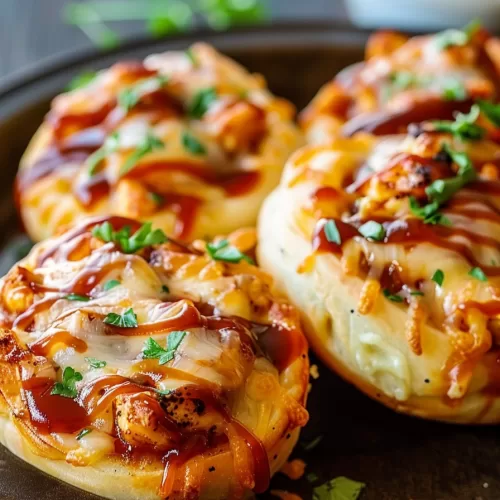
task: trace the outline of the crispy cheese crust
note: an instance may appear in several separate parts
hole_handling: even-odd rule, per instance
[[[224,247],[232,256],[223,261],[206,252],[206,242],[196,240],[191,247],[173,242],[124,251],[124,240],[108,238],[94,228],[111,227],[115,234],[129,225],[131,242],[140,225],[134,220],[112,217],[85,221],[69,231],[37,245],[1,282],[0,385],[0,439],[10,450],[42,470],[79,487],[108,498],[129,499],[239,498],[267,489],[269,478],[286,461],[308,416],[305,406],[309,372],[306,342],[301,331],[298,313],[285,301],[272,293],[272,279],[240,255],[255,245],[255,235],[243,230],[230,236]]]
[[[259,262],[276,280],[303,314],[312,346],[332,368],[372,397],[399,411],[422,417],[464,423],[500,423],[499,379],[500,257],[500,182],[499,145],[487,139],[466,140],[433,130],[433,124],[422,124],[414,135],[400,135],[381,138],[361,133],[350,139],[336,139],[329,145],[308,146],[295,153],[288,162],[280,185],[265,202],[259,221]],[[436,196],[449,197],[433,204],[432,191]]]
[[[339,135],[350,136],[359,130],[382,135],[404,132],[409,123],[433,119],[451,119],[454,111],[466,111],[474,99],[498,99],[500,84],[500,53],[499,40],[490,36],[484,28],[470,26],[462,30],[451,30],[431,35],[410,37],[393,31],[380,31],[371,36],[366,47],[365,60],[341,71],[334,79],[323,86],[313,100],[301,114],[300,120],[309,142],[314,144],[327,143]]]
[[[267,89],[262,76],[249,74],[245,69],[205,44],[197,44],[185,52],[170,52],[150,56],[143,62],[121,62],[101,72],[86,86],[60,95],[54,99],[51,109],[23,158],[17,180],[17,197],[23,222],[30,236],[38,241],[53,235],[58,228],[89,215],[116,215],[151,221],[158,227],[179,239],[190,241],[194,238],[224,234],[243,226],[254,224],[263,199],[277,185],[285,160],[302,142],[302,136],[293,122],[294,108],[289,102],[275,97]]]

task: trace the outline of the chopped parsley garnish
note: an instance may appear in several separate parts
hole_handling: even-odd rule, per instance
[[[57,395],[73,399],[77,397],[76,383],[84,379],[81,373],[76,371],[71,367],[68,366],[64,369],[63,374],[62,381],[56,383],[53,387],[51,391],[51,395]]]
[[[78,75],[73,78],[67,85],[65,91],[71,91],[83,88],[89,85],[93,81],[94,81],[98,73],[94,71],[85,71]]]
[[[88,302],[90,299],[90,297],[73,293],[67,294],[64,298],[71,301],[77,301]]]
[[[185,51],[185,54],[188,59],[191,63],[193,67],[197,67],[198,66],[198,62],[192,48],[190,48]]]
[[[444,281],[444,272],[442,271],[443,270],[437,269],[431,278],[432,282],[433,281],[441,287]]]
[[[108,364],[107,363],[106,361],[99,360],[93,357],[85,357],[85,360],[92,369],[99,369],[104,367]]]
[[[462,113],[457,113],[455,117],[455,121],[441,120],[433,121],[434,130],[441,132],[445,132],[450,133],[462,140],[477,140],[483,138],[486,133],[485,129],[475,123],[480,114],[480,110],[479,106],[475,104],[471,108],[470,112],[466,114]]]
[[[330,219],[331,220],[328,220],[324,226],[324,232],[328,242],[335,243],[339,245],[341,244],[341,239],[340,234],[336,225],[335,221]]]
[[[114,242],[118,244],[123,252],[129,254],[134,253],[148,246],[165,243],[168,239],[164,232],[160,229],[152,230],[152,222],[145,223],[132,235],[130,234],[131,230],[129,226],[124,227],[118,231],[114,231],[110,223],[107,221],[97,226],[92,229],[92,235],[97,238],[105,242]]]
[[[149,192],[149,195],[155,204],[159,205],[163,204],[164,200],[164,197],[161,195],[157,193],[153,192]]]
[[[389,290],[388,289],[384,289],[383,291],[383,295],[389,300],[393,301],[394,302],[403,302],[404,298],[398,295],[391,294]]]
[[[129,156],[125,162],[120,169],[120,175],[122,176],[126,174],[146,155],[158,150],[164,149],[165,145],[163,141],[157,137],[153,135],[151,131],[148,131],[147,135],[143,140],[137,147]]]
[[[476,172],[470,159],[466,153],[454,151],[448,144],[443,144],[443,151],[449,155],[454,163],[458,165],[459,168],[456,176],[452,178],[435,180],[431,185],[426,188],[426,193],[431,200],[441,205],[446,202],[458,191],[468,183],[474,181],[476,178]]]
[[[214,87],[204,89],[200,90],[194,97],[188,108],[188,113],[192,118],[201,119],[205,114],[208,110],[213,102],[217,100],[217,95],[216,91]]]
[[[165,285],[162,285],[162,292],[165,293],[170,293],[169,287]]]
[[[301,445],[305,452],[306,451],[311,451],[316,448],[323,439],[324,437],[323,435],[319,435],[310,441],[306,442],[302,442]]]
[[[468,98],[468,94],[467,90],[461,81],[455,80],[449,80],[445,85],[443,89],[442,97],[446,100],[455,101],[462,101]]]
[[[358,482],[342,476],[340,476],[318,487],[313,490],[313,500],[357,500],[363,489],[366,485],[364,483]]]
[[[144,359],[159,359],[159,364],[161,365],[165,364],[174,359],[175,353],[187,333],[186,331],[173,331],[168,334],[166,348],[161,347],[153,338],[149,337],[145,342],[142,352]]]
[[[411,291],[410,294],[412,296],[424,296],[424,293],[420,291],[416,290],[415,291]]]
[[[207,243],[206,248],[208,255],[214,260],[218,261],[222,261],[232,263],[238,263],[244,260],[250,264],[254,264],[253,260],[248,256],[235,247],[229,244],[228,240],[224,239],[216,243]]]
[[[195,136],[188,132],[184,131],[181,138],[183,147],[188,151],[194,155],[205,155],[207,151],[205,147]]]
[[[393,86],[394,90],[404,90],[412,86],[416,85],[418,81],[417,76],[413,73],[409,71],[397,71],[392,73],[388,76]]]
[[[439,50],[443,50],[453,46],[462,46],[466,45],[469,41],[469,36],[466,32],[462,30],[453,29],[449,29],[438,33],[434,36],[434,42],[436,46]]]
[[[158,75],[144,80],[133,86],[122,90],[118,95],[118,103],[125,111],[129,111],[138,104],[143,95],[153,92],[160,89],[165,86],[169,78],[163,75]]]
[[[482,269],[478,267],[475,267],[470,270],[468,274],[472,277],[480,281],[485,282],[488,280],[486,275]]]
[[[103,286],[103,290],[108,291],[112,289],[121,284],[120,281],[119,281],[115,279],[111,279],[113,280],[108,280]]]
[[[319,476],[315,473],[313,472],[309,473],[306,476],[307,481],[311,483],[317,482],[319,480]]]
[[[359,231],[365,238],[371,239],[375,241],[382,241],[385,236],[385,230],[382,224],[375,221],[369,221],[360,226]]]
[[[138,326],[137,317],[132,308],[127,309],[123,315],[118,314],[114,313],[110,313],[105,317],[103,321],[107,324],[112,325],[123,328],[134,328]]]
[[[489,101],[480,100],[476,102],[479,109],[485,116],[489,121],[497,127],[500,127],[500,104],[495,104]]]
[[[449,226],[451,225],[451,221],[444,215],[439,212],[440,205],[435,201],[421,207],[416,199],[412,195],[409,198],[409,203],[411,212],[417,217],[423,219],[424,224],[437,224]]]
[[[80,431],[76,438],[76,440],[80,440],[85,436],[92,432],[92,429],[87,428]]]
[[[96,173],[97,169],[103,160],[110,154],[116,151],[119,147],[119,136],[117,132],[115,132],[108,137],[105,142],[103,146],[97,150],[87,159],[88,171],[88,175],[92,176]]]

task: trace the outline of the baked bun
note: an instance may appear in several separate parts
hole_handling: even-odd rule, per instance
[[[199,240],[189,247],[166,240],[162,232],[128,219],[113,217],[83,221],[72,230],[40,244],[1,281],[0,386],[0,439],[14,454],[55,477],[101,496],[114,499],[215,499],[238,498],[267,489],[269,478],[287,459],[308,416],[305,405],[309,373],[307,347],[295,309],[272,293],[272,278],[255,267],[242,251],[255,244],[255,235],[244,231],[207,245]]]
[[[294,108],[288,101],[274,97],[267,89],[262,76],[250,74],[241,66],[204,44],[196,44],[188,50],[149,56],[144,62],[121,62],[101,72],[87,85],[56,97],[51,109],[24,156],[17,180],[19,209],[27,232],[37,241],[52,236],[58,228],[88,215],[116,215],[151,221],[154,226],[181,240],[225,234],[240,227],[254,224],[263,199],[277,184],[286,159],[302,143],[302,136],[293,122]]]
[[[500,146],[485,138],[486,131],[470,120],[464,128],[456,127],[478,113],[475,107],[470,115],[457,115],[457,122],[440,122],[441,129],[461,130],[462,134],[437,132],[434,124],[422,124],[414,135],[378,137],[366,134],[336,139],[329,145],[308,146],[293,154],[285,169],[281,184],[265,202],[259,220],[259,262],[277,281],[303,315],[313,349],[335,370],[370,396],[399,411],[426,418],[467,423],[500,423],[500,367],[498,349],[500,336]],[[465,133],[476,133],[476,140],[468,139]]]
[[[433,119],[451,119],[454,111],[468,111],[474,99],[498,100],[500,85],[500,53],[499,40],[492,37],[482,27],[472,24],[462,30],[449,30],[432,35],[409,37],[400,33],[389,31],[381,31],[374,34],[368,40],[364,61],[344,69],[330,82],[324,85],[310,104],[302,113],[301,122],[310,143],[324,143],[339,135],[350,136],[359,130],[380,135],[404,132],[406,127],[410,123]]]

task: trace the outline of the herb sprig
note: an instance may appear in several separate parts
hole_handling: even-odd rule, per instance
[[[164,149],[165,145],[163,141],[157,137],[149,130],[146,137],[141,141],[137,147],[129,156],[125,162],[120,169],[120,175],[123,176],[127,174],[144,156],[158,150]]]
[[[174,359],[175,353],[183,340],[187,333],[186,331],[173,331],[168,334],[166,348],[161,347],[152,337],[148,338],[145,343],[142,352],[144,359],[158,359],[160,365],[163,365]]]
[[[228,240],[224,239],[216,243],[207,243],[206,248],[208,254],[213,260],[226,262],[231,263],[239,263],[243,260],[250,264],[254,264],[254,261],[248,256],[242,252],[237,248],[229,244]]]
[[[92,235],[97,238],[105,242],[116,242],[124,253],[131,254],[149,246],[165,243],[168,239],[164,232],[159,229],[152,230],[152,222],[144,223],[132,236],[130,226],[126,226],[118,231],[114,230],[110,222],[105,222],[92,228]]]
[[[68,366],[63,371],[62,381],[55,384],[52,389],[50,395],[57,395],[68,398],[74,399],[77,395],[76,383],[84,379],[81,373],[76,371],[72,367]]]
[[[104,323],[122,328],[134,328],[138,326],[137,317],[132,308],[130,308],[121,315],[116,313],[110,313],[105,317],[103,321]]]

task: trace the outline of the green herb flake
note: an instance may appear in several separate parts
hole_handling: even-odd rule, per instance
[[[74,301],[78,301],[87,302],[91,300],[90,297],[73,293],[71,293],[63,297],[67,300]]]
[[[439,212],[440,205],[436,202],[433,202],[421,207],[415,197],[411,196],[409,198],[409,203],[411,212],[417,217],[423,219],[424,224],[436,224],[448,226],[452,225],[450,220],[444,215]]]
[[[103,319],[104,323],[122,328],[134,328],[138,326],[137,317],[132,308],[130,308],[122,315],[114,313],[110,313]]]
[[[450,80],[445,84],[443,89],[442,96],[445,100],[452,101],[462,101],[468,98],[468,93],[466,87],[460,81],[456,80]]]
[[[189,152],[194,155],[204,155],[208,152],[205,147],[195,136],[188,132],[184,131],[181,138],[183,147]]]
[[[124,176],[146,155],[158,150],[164,149],[165,145],[163,141],[157,137],[153,135],[151,131],[148,131],[147,135],[143,140],[137,147],[129,156],[124,163],[120,169],[120,176]]]
[[[483,100],[478,100],[477,105],[480,110],[491,123],[497,127],[500,127],[500,104],[495,104],[489,101]]]
[[[330,219],[331,220],[328,220],[324,226],[324,231],[327,241],[339,245],[341,244],[341,237],[336,224],[335,221]]]
[[[188,114],[193,118],[197,119],[201,119],[206,113],[210,107],[217,99],[217,95],[216,91],[214,87],[209,88],[200,90],[194,97],[188,108]]]
[[[366,485],[363,483],[352,480],[346,477],[340,476],[318,487],[313,490],[313,500],[356,500],[360,497],[361,492]]]
[[[119,281],[115,279],[111,279],[113,280],[108,280],[103,286],[103,290],[106,291],[108,291],[120,285],[121,284],[120,281]]]
[[[385,230],[382,224],[375,221],[369,221],[360,226],[359,231],[364,237],[376,241],[383,241],[385,236]]]
[[[248,256],[235,247],[229,244],[228,240],[222,240],[216,243],[207,243],[206,248],[208,254],[213,260],[226,262],[231,263],[239,263],[243,260],[253,265],[255,264],[253,260]]]
[[[84,379],[81,373],[76,371],[71,367],[67,366],[63,372],[62,381],[55,383],[51,391],[50,395],[58,395],[64,397],[73,399],[77,397],[76,383]]]
[[[157,193],[153,192],[149,192],[149,195],[153,202],[157,205],[162,205],[164,202],[164,197],[161,195]]]
[[[99,360],[93,357],[85,357],[85,360],[88,364],[90,368],[94,369],[98,369],[103,368],[107,365],[106,361]]]
[[[466,153],[454,151],[446,142],[443,146],[443,151],[447,153],[455,164],[459,167],[456,176],[452,178],[435,180],[431,185],[426,188],[426,193],[432,201],[440,205],[446,202],[457,192],[463,187],[476,179],[477,174],[473,165],[470,159]]]
[[[185,51],[185,54],[188,60],[189,60],[193,67],[198,67],[199,64],[193,51],[192,48],[190,48]]]
[[[403,297],[402,297],[398,295],[391,294],[391,293],[388,289],[384,289],[383,291],[383,295],[389,300],[391,301],[400,303],[404,301]]]
[[[84,88],[94,81],[98,73],[94,71],[85,71],[78,75],[73,78],[67,85],[65,89],[67,91],[75,91],[73,90]]]
[[[435,131],[450,133],[462,140],[477,140],[483,138],[486,133],[485,129],[475,123],[478,118],[480,113],[480,109],[478,105],[473,105],[469,113],[466,114],[462,113],[456,113],[455,121],[441,120],[433,121],[432,123]]]
[[[97,238],[105,242],[112,242],[117,243],[123,252],[129,254],[134,253],[149,246],[165,243],[168,239],[164,232],[159,229],[153,230],[151,222],[144,223],[133,235],[130,235],[130,227],[126,226],[118,231],[114,231],[110,223],[108,221],[96,226],[92,229],[92,235]]]
[[[470,270],[468,274],[472,277],[480,281],[485,282],[488,280],[486,275],[482,269],[478,267],[475,267]]]
[[[162,293],[168,293],[166,294],[170,293],[170,290],[168,286],[164,285],[162,285]]]
[[[414,291],[410,291],[410,295],[413,296],[424,296],[424,293],[420,291],[416,290]]]
[[[435,46],[440,50],[444,50],[454,46],[464,46],[470,41],[471,31],[467,26],[464,30],[453,29],[449,29],[436,34],[433,38]]]
[[[144,95],[160,89],[166,85],[168,81],[167,77],[163,75],[158,75],[142,81],[135,85],[122,90],[118,95],[118,105],[127,112],[136,106]]]
[[[80,431],[76,438],[76,440],[80,440],[85,436],[92,432],[92,429],[87,428]]]
[[[443,271],[439,269],[437,269],[434,273],[430,280],[434,281],[438,286],[442,287],[444,280],[444,276],[445,278]]]
[[[313,472],[306,474],[306,478],[309,483],[314,483],[318,481],[319,480],[319,476],[315,473]]]
[[[301,445],[305,452],[306,451],[311,451],[317,447],[323,439],[324,437],[323,435],[319,435],[311,440],[311,441],[306,442],[302,442]]]
[[[108,156],[113,153],[117,151],[119,147],[119,136],[117,132],[115,132],[108,137],[105,142],[103,146],[90,155],[87,160],[87,167],[88,175],[91,176],[95,175],[96,172],[102,161]]]
[[[187,333],[186,331],[173,331],[168,334],[166,348],[161,347],[153,338],[149,337],[145,342],[142,352],[144,359],[158,359],[160,365],[163,365],[174,359],[176,351]]]

